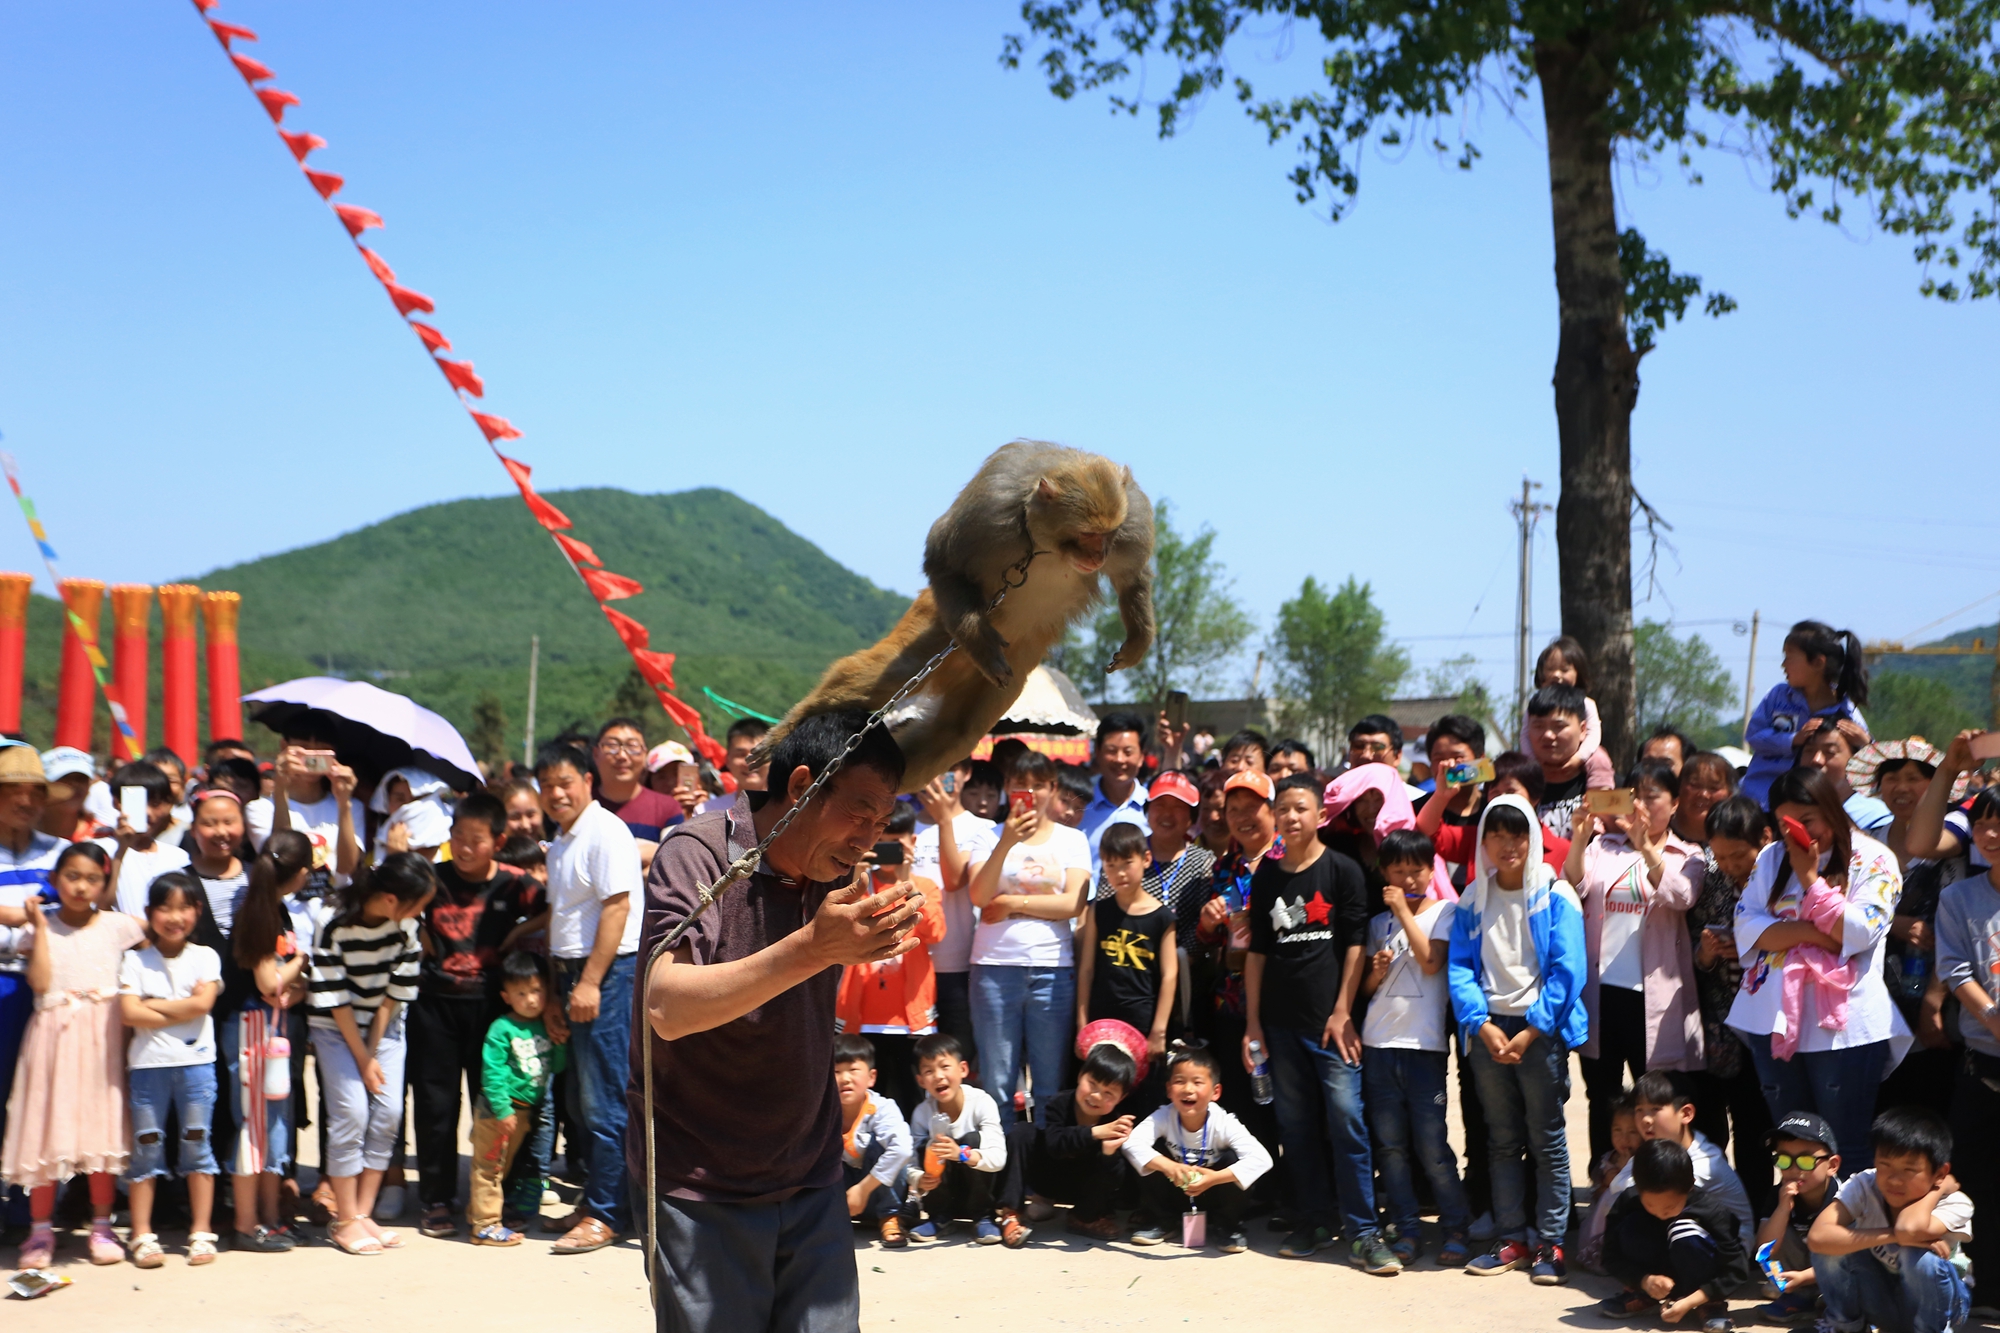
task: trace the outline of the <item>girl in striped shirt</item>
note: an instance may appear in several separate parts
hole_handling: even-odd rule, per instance
[[[370,1216],[395,1147],[403,1102],[405,1045],[402,1007],[416,999],[421,954],[415,921],[437,889],[431,864],[416,852],[391,853],[381,865],[361,872],[344,893],[342,910],[320,929],[312,956],[309,1005],[311,1037],[322,1080],[328,1116],[326,1174],[333,1185],[337,1214],[328,1236],[348,1254],[372,1255],[403,1244],[395,1232],[378,1228]]]

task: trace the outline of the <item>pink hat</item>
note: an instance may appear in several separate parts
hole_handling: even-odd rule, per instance
[[[1146,794],[1148,802],[1165,798],[1178,799],[1193,808],[1199,808],[1201,798],[1195,784],[1180,772],[1171,771],[1158,776]]]
[[[1149,1070],[1149,1053],[1147,1039],[1135,1028],[1121,1020],[1111,1019],[1099,1019],[1086,1025],[1079,1031],[1076,1041],[1076,1054],[1079,1060],[1086,1059],[1093,1048],[1101,1044],[1110,1044],[1125,1052],[1135,1062],[1137,1079],[1144,1080]]]

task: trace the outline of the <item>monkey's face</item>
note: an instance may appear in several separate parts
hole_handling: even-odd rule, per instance
[[[1039,479],[1027,505],[1028,527],[1038,549],[1059,551],[1078,571],[1093,575],[1105,564],[1109,539],[1127,519],[1126,479],[1123,469],[1105,459],[1085,455],[1080,465],[1053,467]]]

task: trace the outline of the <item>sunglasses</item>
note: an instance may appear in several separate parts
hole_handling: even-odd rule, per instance
[[[1819,1163],[1828,1159],[1832,1154],[1795,1154],[1775,1153],[1773,1159],[1774,1165],[1779,1171],[1795,1168],[1805,1171],[1813,1170]]]

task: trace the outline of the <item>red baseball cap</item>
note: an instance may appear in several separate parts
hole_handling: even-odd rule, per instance
[[[1251,770],[1236,771],[1224,784],[1224,792],[1240,789],[1251,790],[1267,802],[1274,801],[1275,786],[1272,780],[1267,774]]]
[[[1148,802],[1165,798],[1173,798],[1181,801],[1193,808],[1200,808],[1200,794],[1194,783],[1181,772],[1171,771],[1158,777],[1152,784],[1147,794]]]

